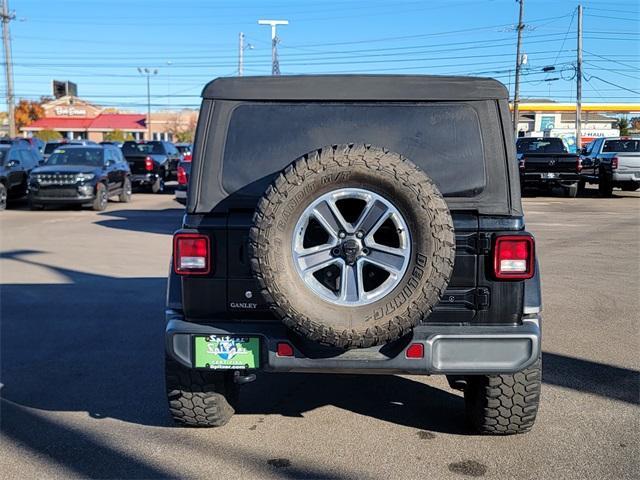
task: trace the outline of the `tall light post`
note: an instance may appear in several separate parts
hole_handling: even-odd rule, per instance
[[[286,20],[258,20],[258,25],[267,25],[271,26],[272,52],[272,75],[280,75],[279,60],[278,61],[277,45],[279,42],[276,29],[278,25],[287,25],[290,23]]]
[[[244,41],[245,37],[243,32],[239,32],[239,45],[238,68],[238,75],[243,77],[244,61],[244,50],[249,49],[253,49],[254,47],[251,43],[245,44]]]
[[[150,88],[150,79],[151,75],[156,75],[159,71],[156,69],[151,70],[148,68],[144,68],[138,67],[137,69],[140,74],[146,76],[147,82],[147,131],[148,139],[146,140],[151,140],[151,111]]]

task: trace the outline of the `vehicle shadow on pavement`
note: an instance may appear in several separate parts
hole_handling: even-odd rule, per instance
[[[95,222],[98,225],[106,227],[137,232],[151,233],[171,235],[180,228],[183,214],[184,214],[184,207],[178,207],[161,210],[109,210],[99,214],[106,219]]]
[[[428,431],[455,434],[469,434],[464,417],[464,402],[461,396],[449,391],[442,390],[412,379],[389,375],[359,375],[349,374],[339,375],[309,373],[311,374],[262,374],[255,383],[242,387],[237,414],[276,414],[293,417],[302,417],[304,413],[325,406],[330,405],[362,415],[395,424]],[[260,402],[251,401],[260,398]]]
[[[4,406],[10,408],[29,407],[44,410],[66,412],[86,412],[95,419],[112,418],[135,424],[167,427],[174,426],[168,417],[164,386],[164,327],[163,314],[165,278],[116,278],[52,266],[38,261],[36,251],[22,250],[2,253],[0,257],[5,262],[15,261],[48,269],[56,273],[62,283],[48,284],[5,284],[0,291],[0,345]],[[389,376],[302,374],[265,374],[242,390],[238,414],[277,414],[298,417],[321,406],[330,405],[381,420],[418,429],[457,434],[465,434],[463,399],[458,394],[432,387],[409,378]],[[550,353],[544,355],[543,382],[624,402],[637,403],[640,386],[640,376],[637,371]],[[14,429],[13,436],[20,438],[21,422],[5,422],[3,414],[3,429]],[[43,430],[34,435],[46,435]]]
[[[542,361],[543,369],[543,383],[554,385],[600,396],[615,400],[632,404],[640,404],[640,372],[633,370],[557,354],[544,352]]]
[[[41,455],[82,477],[88,478],[181,478],[179,476],[147,463],[136,456],[107,445],[91,435],[47,418],[43,415],[3,398],[0,402],[0,410],[2,417],[2,431],[6,439],[41,456]]]
[[[147,479],[170,478],[185,478],[186,473],[167,466],[156,459],[144,460],[137,449],[128,452],[126,446],[112,446],[103,441],[100,434],[86,432],[40,413],[5,399],[0,399],[0,410],[2,417],[2,431],[5,436],[4,442],[11,442],[18,447],[32,452],[38,457],[45,457],[48,464],[52,462],[64,468],[63,476],[71,477],[69,470],[81,478],[98,478],[111,479],[132,478]],[[219,470],[216,460],[245,469],[248,465],[261,477],[266,478],[277,474],[279,478],[341,480],[362,478],[359,471],[343,472],[339,474],[293,459],[268,458],[251,449],[219,443],[212,439],[193,435],[191,429],[182,429],[182,432],[172,431],[170,441],[161,439],[168,451],[173,454],[173,446],[178,445],[192,454],[211,460],[211,471]]]

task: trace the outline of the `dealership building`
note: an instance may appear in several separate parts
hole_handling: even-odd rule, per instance
[[[36,132],[44,130],[52,130],[60,133],[62,137],[70,139],[85,139],[99,142],[104,140],[107,133],[119,130],[137,140],[149,140],[146,115],[137,113],[121,113],[112,108],[106,109],[72,95],[65,95],[43,104],[44,116],[20,130],[24,136],[33,136]],[[150,122],[151,130],[151,140],[173,141],[173,132],[194,129],[198,113],[193,108],[175,112],[152,111]]]
[[[143,139],[147,129],[145,115],[106,112],[100,107],[74,96],[67,95],[43,104],[44,116],[27,126],[22,128],[22,132],[28,137],[41,130],[52,130],[58,132],[64,137],[70,139],[86,139],[98,142],[104,140],[104,135],[115,130],[119,130],[137,139]]]

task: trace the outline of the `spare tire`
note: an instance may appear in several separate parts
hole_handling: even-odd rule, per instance
[[[446,288],[453,269],[455,250],[453,222],[445,201],[433,181],[412,162],[398,154],[367,145],[334,145],[306,154],[285,168],[268,188],[257,206],[250,234],[252,270],[270,307],[285,325],[304,337],[323,344],[343,348],[366,347],[383,344],[405,335],[422,319],[428,316]]]

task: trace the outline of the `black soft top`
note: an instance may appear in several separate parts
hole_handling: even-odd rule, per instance
[[[218,78],[207,84],[202,93],[202,98],[217,100],[233,100],[336,101],[439,101],[462,100],[489,100],[508,99],[508,92],[503,84],[491,78],[450,76],[404,75],[298,75],[294,76],[263,76]]]

